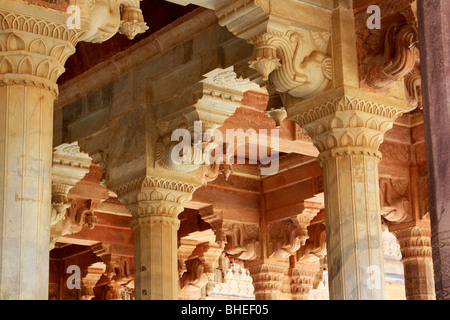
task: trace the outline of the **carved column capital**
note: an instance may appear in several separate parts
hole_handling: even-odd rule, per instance
[[[313,287],[314,282],[316,274],[321,271],[320,269],[320,265],[317,260],[315,263],[296,263],[295,266],[289,269],[290,287],[293,300],[308,300],[310,291]]]
[[[393,106],[378,102],[369,98],[362,98],[345,94],[319,104],[305,108],[300,104],[293,108],[288,110],[289,118],[299,124],[313,140],[314,144],[321,153],[318,159],[322,163],[332,157],[337,157],[343,155],[363,155],[372,156],[381,159],[381,154],[379,148],[384,139],[384,134],[392,128],[395,119],[403,113],[406,103],[396,101]]]
[[[246,267],[249,271],[252,278],[253,278],[254,292],[257,300],[276,300],[281,299],[283,283],[283,279],[287,270],[289,267],[287,263],[281,263],[277,261],[267,260],[255,261],[246,263]]]
[[[436,299],[432,254],[431,237],[431,226],[414,225],[401,228],[392,231],[395,235],[400,245],[404,267],[406,294],[407,300],[432,300]]]
[[[402,254],[402,260],[406,262],[411,260],[432,259],[431,234],[431,227],[413,226],[392,231],[397,238],[398,242],[399,242]]]
[[[0,50],[0,85],[21,84],[39,87],[50,91],[55,98],[58,94],[57,79],[65,70],[64,65],[68,58],[75,53],[75,47],[80,38],[82,33],[67,26],[65,16],[61,13],[55,10],[48,11],[43,8],[36,8],[31,12],[21,8],[22,4],[15,1],[4,1],[0,6]]]
[[[139,225],[151,223],[166,224],[175,225],[178,229],[180,222],[178,216],[184,209],[184,204],[191,199],[194,192],[201,185],[152,176],[147,176],[144,178],[140,178],[132,180],[119,186],[114,189],[120,200],[125,204],[132,214],[133,218],[132,225],[133,228]]]

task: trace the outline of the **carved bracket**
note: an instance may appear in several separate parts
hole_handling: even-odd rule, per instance
[[[270,79],[278,91],[283,93],[287,93],[295,97],[306,99],[314,96],[320,93],[326,89],[332,79],[332,61],[327,51],[331,35],[327,32],[314,31],[299,29],[292,29],[285,32],[267,32],[249,40],[255,47],[253,58],[249,63],[251,67],[259,71],[262,75],[264,80],[268,80],[270,75]]]
[[[253,260],[258,259],[261,255],[261,247],[260,243],[258,239],[259,229],[259,225],[230,222],[224,222],[224,228],[227,239],[227,245],[225,246],[225,250],[229,255],[241,260]]]
[[[269,248],[269,257],[275,257],[284,259],[296,254],[298,250],[304,246],[309,237],[308,232],[308,227],[311,221],[319,212],[323,205],[318,203],[306,202],[301,205],[299,209],[301,213],[293,217],[278,221],[271,222],[268,227],[270,237]]]
[[[416,63],[417,58],[418,32],[416,26],[409,24],[400,25],[396,24],[392,24],[386,31],[385,40],[384,54],[376,56],[367,56],[363,62],[365,71],[365,83],[369,86],[376,89],[390,88],[398,81],[412,71]]]
[[[397,223],[408,221],[412,219],[411,208],[411,204],[407,197],[409,188],[409,181],[405,179],[380,179],[380,198],[381,204],[380,208],[381,214],[386,220]]]

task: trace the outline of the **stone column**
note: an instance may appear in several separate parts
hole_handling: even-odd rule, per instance
[[[279,262],[275,260],[265,259],[261,260],[253,261],[247,261],[245,265],[247,269],[248,269],[253,280],[255,299],[258,300],[280,300],[282,297],[283,278],[284,278],[286,269],[289,267],[288,263]]]
[[[191,199],[194,192],[198,186],[188,183],[150,176],[145,177],[147,178],[132,182],[124,189],[139,186],[135,191],[125,193],[120,199],[126,203],[133,216],[132,227],[134,231],[135,246],[135,291],[137,300],[178,300],[178,264],[177,253],[178,243],[177,234],[180,224],[178,216],[184,209],[183,204]]]
[[[294,120],[303,127],[312,138],[320,153],[318,160],[323,167],[327,232],[327,246],[329,269],[330,298],[335,299],[384,299],[385,295],[381,224],[379,196],[378,164],[382,156],[378,150],[383,138],[384,133],[392,127],[394,119],[400,114],[400,110],[368,99],[359,98],[355,95],[347,95],[335,98],[315,107],[297,105]]]
[[[430,237],[431,231],[429,227],[412,226],[410,227],[393,231],[400,245],[402,256],[402,260],[404,267],[406,294],[407,300],[435,300],[435,293],[433,277],[433,267],[431,243]]]
[[[105,271],[105,264],[101,262],[97,262],[88,267],[86,275],[82,278],[81,283],[81,300],[92,300],[95,296],[94,289],[97,283]]]
[[[295,263],[293,267],[289,269],[290,285],[292,300],[309,300],[310,296],[310,291],[313,287],[316,274],[320,271],[320,265],[318,261],[308,263],[300,262]]]
[[[449,127],[449,86],[450,80],[448,75],[449,61],[450,54],[448,44],[450,37],[449,25],[450,3],[444,0],[418,1],[419,30],[421,59],[422,87],[424,114],[424,120],[427,155],[428,177],[430,206],[431,232],[435,278],[436,294],[437,299],[450,300],[450,216],[448,212],[450,197],[449,179],[450,175],[448,161],[450,156]]]
[[[16,12],[24,8],[12,1],[0,4],[0,166],[1,170],[0,187],[0,299],[48,299],[48,280],[50,225],[52,186],[51,178],[53,131],[53,104],[58,92],[56,80],[64,71],[64,63],[75,51],[75,45],[78,40],[77,31],[68,29],[65,23],[65,17],[59,13],[55,14],[42,8],[33,11],[34,16]]]

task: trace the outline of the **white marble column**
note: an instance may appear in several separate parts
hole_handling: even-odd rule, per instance
[[[180,224],[178,216],[184,209],[183,204],[191,199],[194,192],[200,185],[196,185],[184,182],[153,176],[132,181],[116,191],[121,194],[120,199],[125,203],[133,216],[132,227],[134,231],[135,249],[135,291],[137,300],[178,300],[178,241],[177,234]]]
[[[53,131],[53,103],[58,91],[56,81],[63,72],[66,59],[75,52],[75,44],[77,40],[77,32],[67,28],[62,18],[59,22],[51,21],[51,14],[48,14],[49,20],[19,14],[4,8],[5,2],[0,7],[0,76],[0,166],[1,170],[0,193],[0,299],[48,299],[48,283],[51,195],[51,178]]]

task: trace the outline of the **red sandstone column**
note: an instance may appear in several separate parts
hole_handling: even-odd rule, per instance
[[[450,154],[450,146],[449,107],[450,101],[449,90],[450,82],[449,75],[450,63],[449,59],[450,51],[450,25],[449,21],[450,11],[450,2],[446,0],[418,0],[418,7],[420,43],[425,135],[426,140],[431,223],[432,235],[432,252],[434,264],[436,292],[437,299],[450,300],[450,216],[448,208],[450,200],[450,167],[448,161]]]

